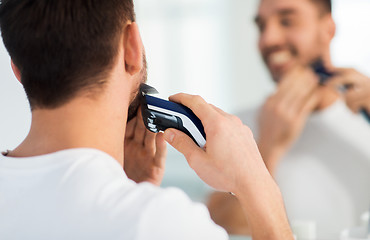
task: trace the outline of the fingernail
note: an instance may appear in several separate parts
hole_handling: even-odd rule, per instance
[[[174,132],[170,130],[166,130],[164,133],[164,137],[167,142],[172,143],[175,136]]]

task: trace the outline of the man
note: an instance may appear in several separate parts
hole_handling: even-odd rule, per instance
[[[183,193],[175,189],[161,189],[147,182],[159,184],[163,174],[166,141],[184,154],[190,165],[204,181],[217,189],[234,193],[245,208],[255,239],[293,239],[286,217],[280,192],[264,164],[251,133],[238,119],[207,103],[201,97],[182,94],[174,95],[171,100],[189,106],[203,122],[207,136],[207,145],[205,149],[200,148],[186,135],[172,128],[157,136],[144,130],[140,116],[130,121],[125,138],[126,122],[136,115],[138,104],[137,97],[140,84],[144,82],[146,74],[144,51],[135,18],[132,0],[106,0],[102,1],[86,0],[2,0],[0,10],[0,23],[3,40],[11,58],[13,71],[25,88],[32,111],[32,124],[28,136],[15,150],[4,152],[0,159],[0,239],[220,239],[227,239],[226,232],[211,221],[205,207],[191,202]],[[125,155],[130,157],[137,156],[148,161],[134,163],[131,158],[130,166],[126,167]],[[127,175],[133,176],[138,182],[148,181],[140,184],[128,179]],[[134,149],[142,149],[130,154],[125,152]],[[234,146],[223,147],[232,141]]]
[[[370,138],[370,126],[359,112],[364,109],[370,113],[370,79],[353,69],[341,69],[333,66],[330,57],[330,44],[335,34],[335,24],[331,16],[331,0],[260,0],[256,23],[260,31],[259,48],[263,59],[277,85],[276,91],[266,101],[259,111],[250,111],[240,114],[241,119],[251,127],[257,139],[258,145],[267,167],[276,180],[281,189],[286,205],[288,216],[294,228],[295,222],[299,222],[299,228],[312,229],[310,234],[315,235],[321,239],[338,239],[341,230],[358,225],[360,215],[370,208],[370,151],[368,145]],[[231,232],[247,234],[246,220],[233,221],[244,217],[237,216],[240,210],[232,196],[217,193],[210,198],[209,207],[214,220]],[[317,75],[312,71],[311,64],[320,59],[327,69],[335,75],[329,79],[326,86],[321,86]],[[346,92],[342,95],[337,91],[338,86],[348,86]],[[224,204],[223,208],[217,207]],[[348,109],[343,101],[347,103]]]

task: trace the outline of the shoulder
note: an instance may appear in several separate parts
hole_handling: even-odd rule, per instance
[[[160,188],[149,183],[142,183],[138,184],[128,179],[120,165],[108,155],[98,152],[91,152],[90,156],[85,155],[81,156],[78,169],[74,175],[81,183],[81,189],[79,196],[84,195],[92,200],[86,201],[85,207],[93,213],[95,219],[99,219],[100,225],[124,239],[211,239],[227,239],[227,235],[225,231],[211,220],[208,210],[203,204],[192,202],[188,196],[181,190],[174,188]]]
[[[203,204],[195,203],[182,191],[176,188],[160,188],[149,183],[143,183],[137,184],[126,177],[122,169],[115,162],[109,161],[109,157],[104,158],[104,155],[97,154],[88,158],[90,162],[78,171],[80,174],[79,178],[83,177],[81,185],[84,189],[79,192],[79,195],[91,199],[85,202],[84,209],[92,213],[92,218],[96,219],[99,226],[109,232],[125,239],[135,239],[139,240],[144,239],[210,239],[227,239],[227,235],[225,231],[211,220],[208,210]],[[86,184],[85,180],[89,180],[89,184]]]
[[[228,239],[227,235],[224,229],[215,224],[211,219],[207,208],[203,204],[192,202],[184,192],[175,188],[169,188],[160,190],[148,203],[143,214],[138,230],[138,239],[220,239]]]
[[[110,233],[116,233],[115,236],[120,236],[121,239],[134,239],[139,240],[154,239],[169,240],[175,239],[179,240],[186,239],[197,239],[201,240],[206,239],[223,240],[228,239],[226,231],[214,223],[211,219],[207,208],[202,204],[192,202],[184,192],[175,188],[162,189],[149,183],[139,183],[127,188],[119,188],[99,200],[99,204],[101,213],[100,218],[103,225],[109,221],[107,228]]]

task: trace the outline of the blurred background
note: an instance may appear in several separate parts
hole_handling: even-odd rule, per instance
[[[166,98],[170,95],[179,92],[184,92],[201,95],[208,101],[231,113],[235,113],[244,109],[250,108],[261,103],[266,96],[270,94],[274,87],[268,73],[265,69],[256,47],[258,33],[253,21],[257,8],[258,0],[135,0],[137,17],[146,51],[148,63],[148,82],[159,90],[161,97]],[[349,67],[354,67],[370,76],[370,16],[368,12],[370,8],[370,0],[333,0],[334,17],[338,27],[337,34],[332,46],[334,63],[338,66]],[[18,145],[27,134],[30,124],[30,112],[27,100],[21,85],[15,78],[11,71],[9,57],[1,42],[0,47],[0,150],[12,149]],[[200,180],[187,165],[185,159],[170,147],[168,156],[166,173],[163,186],[176,186],[182,188],[193,200],[204,201],[210,189],[204,184]]]

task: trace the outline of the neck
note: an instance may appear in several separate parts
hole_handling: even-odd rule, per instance
[[[324,110],[325,109],[330,106],[336,101],[340,98],[340,96],[337,91],[336,92],[333,88],[325,87],[327,86],[322,86],[319,91],[320,91],[321,99],[316,109],[318,111]],[[330,48],[328,47],[324,52],[322,55],[322,59],[326,69],[330,70],[331,72],[334,68],[330,55]]]
[[[326,69],[331,70],[335,67],[333,65],[332,63],[330,51],[330,46],[328,46],[324,52],[323,50],[323,53],[321,57],[322,60]]]
[[[113,157],[123,166],[124,147],[124,135],[125,131],[127,114],[123,109],[127,109],[128,106],[120,106],[120,109],[113,109],[110,107],[118,104],[109,104],[115,99],[105,96],[99,96],[97,100],[85,97],[77,98],[59,108],[50,110],[42,109],[37,109],[32,112],[32,122],[30,132],[22,144],[8,155],[15,157],[25,157],[36,156],[51,153],[62,150],[74,148],[94,148],[105,152]]]

